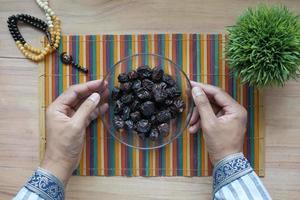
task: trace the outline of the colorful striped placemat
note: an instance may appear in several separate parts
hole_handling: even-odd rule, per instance
[[[153,53],[167,57],[182,67],[190,79],[219,86],[225,90],[248,110],[248,126],[244,146],[244,152],[256,172],[260,175],[264,175],[264,142],[263,119],[263,105],[260,90],[241,84],[239,80],[231,76],[224,57],[225,34],[148,34],[142,35],[134,34],[132,35],[111,35],[63,36],[58,52],[46,57],[40,68],[40,93],[41,113],[40,117],[41,131],[41,142],[40,153],[42,158],[45,147],[45,109],[54,99],[71,85],[91,80],[102,78],[118,60],[124,57],[138,53]],[[88,127],[81,160],[78,168],[73,174],[87,176],[207,176],[212,174],[212,168],[201,132],[191,135],[186,131],[171,144],[157,150],[137,150],[121,144],[110,135],[104,128],[99,118]],[[85,75],[71,67],[63,65],[58,57],[61,52],[66,52],[72,55],[76,62],[89,68],[89,74]]]

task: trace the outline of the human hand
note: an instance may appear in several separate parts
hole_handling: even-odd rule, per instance
[[[69,88],[54,101],[48,108],[46,114],[46,149],[44,158],[41,167],[49,171],[55,175],[66,185],[72,173],[76,168],[79,162],[84,140],[86,127],[90,124],[90,122],[98,117],[100,113],[104,113],[108,109],[108,105],[104,100],[108,95],[107,84],[101,80],[98,80],[72,86]],[[101,96],[101,102],[100,99],[100,94]]]
[[[214,86],[195,82],[192,81],[192,93],[196,107],[195,107],[191,118],[189,132],[192,133],[196,133],[202,127],[205,142],[212,164],[215,165],[218,161],[231,154],[235,153],[242,152],[244,139],[244,134],[246,130],[247,118],[247,112],[245,108],[239,104],[225,92],[219,88]]]

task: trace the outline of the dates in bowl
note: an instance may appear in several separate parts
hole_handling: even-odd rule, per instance
[[[109,111],[101,118],[105,127],[111,135],[121,142],[131,147],[142,149],[152,149],[161,147],[171,142],[185,132],[185,130],[189,122],[192,112],[193,104],[190,81],[180,67],[170,60],[161,56],[153,54],[137,54],[128,57],[115,64],[110,70],[109,74],[105,77],[110,93],[109,97],[107,101],[109,105]]]
[[[118,131],[122,129],[129,132],[127,134],[137,134],[142,140],[151,139],[152,141],[156,141],[163,137],[168,136],[170,128],[170,121],[185,110],[185,104],[181,96],[181,91],[173,77],[165,73],[161,67],[157,66],[152,69],[147,65],[142,65],[137,68],[137,70],[132,70],[128,72],[123,72],[118,75],[118,86],[114,87],[111,92],[111,100],[114,101],[114,110],[113,125]]]

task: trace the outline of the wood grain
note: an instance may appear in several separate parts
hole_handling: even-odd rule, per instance
[[[0,0],[0,124],[0,199],[11,199],[38,165],[39,144],[38,119],[39,109],[38,98],[38,65],[23,58],[15,46],[6,26],[6,20],[9,15],[25,12],[42,18],[43,14],[33,0]],[[66,0],[62,1],[52,0],[50,4],[62,20],[62,30],[64,34],[130,33],[177,32],[225,32],[225,27],[234,23],[235,19],[247,6],[253,6],[262,1],[250,0],[245,1],[233,0],[222,1],[214,0],[139,0],[113,0],[109,1],[99,0]],[[266,176],[262,179],[274,199],[299,199],[300,189],[300,83],[291,80],[284,88],[265,89],[264,93],[266,142]],[[210,199],[211,187],[211,178],[205,177],[185,178],[181,177],[163,178],[159,177],[153,178],[96,177],[72,177],[67,189],[67,199],[145,199]],[[42,34],[24,26],[21,30],[26,40],[37,45]],[[268,0],[268,4],[282,3],[299,13],[300,9],[300,2],[296,0]]]

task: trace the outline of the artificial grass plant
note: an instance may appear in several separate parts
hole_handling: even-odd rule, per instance
[[[249,7],[239,18],[234,26],[228,27],[228,38],[226,48],[226,53],[230,67],[235,75],[240,77],[241,81],[258,87],[273,86],[283,86],[287,80],[298,77],[299,73],[300,59],[300,27],[299,18],[297,14],[290,11],[287,7],[281,6],[273,6],[269,7],[265,5],[260,5],[253,9]]]

